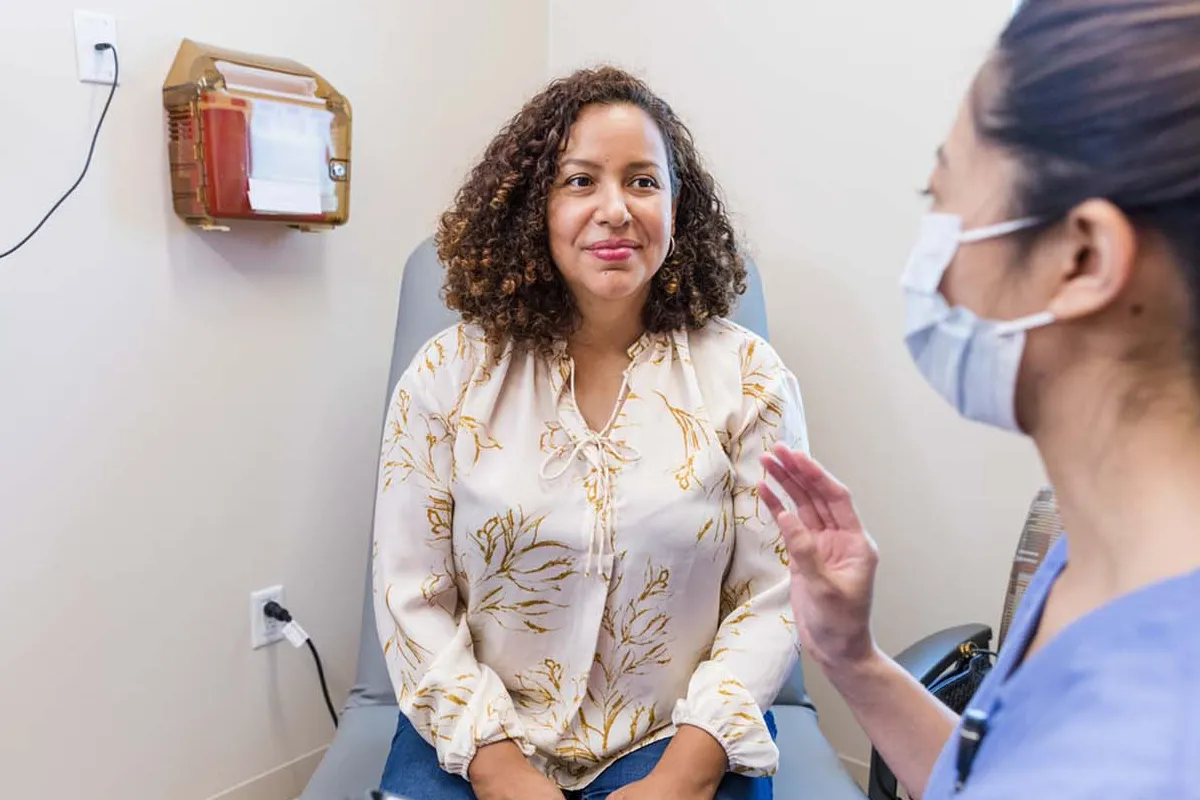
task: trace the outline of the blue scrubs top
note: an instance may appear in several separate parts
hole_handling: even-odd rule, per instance
[[[1067,560],[1066,540],[1061,537],[1051,549],[1026,591],[996,665],[970,704],[988,715],[988,726],[962,791],[955,793],[960,732],[955,732],[937,762],[923,796],[927,800],[1011,800],[1015,798],[1169,800],[1200,800],[1200,571],[1159,582],[1111,601],[1070,625],[1017,667],[1037,626],[1046,597]]]

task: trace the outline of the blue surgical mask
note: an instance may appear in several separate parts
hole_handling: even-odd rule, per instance
[[[1015,416],[1015,391],[1027,331],[1052,323],[1055,318],[1049,311],[1006,322],[982,319],[964,307],[949,305],[939,291],[940,281],[961,245],[1004,236],[1039,224],[1039,219],[1022,219],[964,231],[960,216],[930,212],[925,217],[902,279],[906,300],[905,343],[922,376],[965,418],[1011,431],[1020,431]]]

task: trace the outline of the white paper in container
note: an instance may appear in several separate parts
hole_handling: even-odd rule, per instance
[[[312,78],[219,61],[217,65],[226,81],[226,89],[252,93],[249,126],[250,153],[249,204],[256,211],[267,213],[314,215],[337,210],[335,187],[328,171],[333,115],[315,95],[316,83]]]

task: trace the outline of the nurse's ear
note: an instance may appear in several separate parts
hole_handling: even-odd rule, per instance
[[[1097,313],[1112,305],[1129,284],[1137,255],[1138,239],[1137,233],[1127,216],[1107,200],[1088,200],[1073,208],[1060,225],[1060,231],[1053,245],[1054,290],[1048,309],[1059,320],[1077,319]]]

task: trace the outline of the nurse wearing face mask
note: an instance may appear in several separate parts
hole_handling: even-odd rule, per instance
[[[759,488],[784,532],[792,563],[792,599],[802,642],[844,698],[880,753],[910,792],[927,800],[1014,798],[1176,800],[1200,798],[1200,3],[1195,0],[1029,0],[1011,23],[979,75],[939,155],[929,188],[934,212],[925,219],[902,281],[907,307],[906,343],[920,371],[947,401],[968,418],[1030,436],[1057,491],[1064,532],[1031,584],[996,665],[959,721],[876,647],[868,624],[877,554],[844,487],[803,454],[780,447],[765,462],[797,509],[789,512],[765,484]]]

